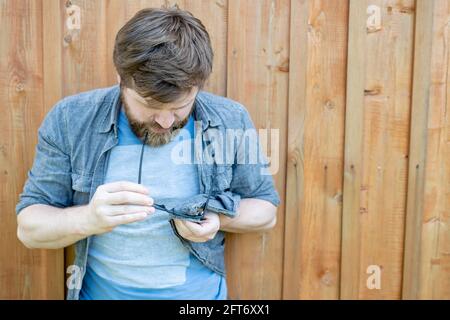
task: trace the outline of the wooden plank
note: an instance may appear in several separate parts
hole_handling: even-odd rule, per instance
[[[44,58],[43,60],[44,72],[44,104],[47,108],[52,106],[62,98],[62,49],[63,39],[62,28],[64,15],[63,11],[64,7],[61,6],[59,1],[49,0],[43,0],[43,26],[44,32],[42,37]]]
[[[449,100],[450,92],[450,2],[443,0],[435,1],[432,56],[431,66],[430,111],[428,119],[428,141],[424,211],[422,241],[423,253],[420,278],[420,299],[450,299],[450,104]]]
[[[31,1],[0,1],[0,26],[2,30],[0,35],[0,98],[3,103],[3,114],[0,118],[0,131],[1,135],[0,150],[0,162],[1,166],[0,183],[1,222],[0,227],[0,299],[61,299],[63,295],[63,250],[28,250],[19,241],[16,234],[17,226],[15,211],[18,195],[22,192],[27,173],[33,162],[37,140],[37,130],[47,110],[43,99],[42,28],[42,2],[35,0]]]
[[[301,217],[305,203],[303,196],[305,192],[304,179],[305,164],[304,147],[306,108],[305,104],[308,81],[307,77],[308,61],[308,33],[309,1],[291,0],[290,39],[290,61],[288,126],[288,149],[286,181],[285,237],[284,252],[283,289],[283,298],[290,299],[299,298],[302,287],[302,271],[301,266],[303,261],[300,248],[304,247],[304,238],[298,231],[302,228]]]
[[[286,208],[285,247],[283,287],[283,299],[338,299],[339,293],[340,246],[342,203],[342,177],[344,138],[345,99],[348,5],[348,1],[297,1],[291,1],[291,25],[290,56],[291,63],[289,83],[289,117]]]
[[[358,294],[360,255],[360,239],[361,233],[359,221],[361,173],[362,166],[363,122],[363,115],[366,59],[365,55],[366,19],[366,1],[350,0],[349,9],[348,44],[347,74],[346,102],[344,175],[342,228],[341,280],[340,297],[344,299],[356,298]]]
[[[449,211],[450,205],[450,126],[448,97],[450,90],[450,52],[448,45],[450,38],[450,4],[446,1],[437,0],[432,2],[418,1],[418,13],[416,31],[416,43],[414,93],[411,139],[411,150],[410,171],[408,210],[403,299],[450,299],[450,231],[449,227],[450,217]]]
[[[362,278],[359,297],[363,299],[397,299],[401,297],[401,282],[403,262],[404,232],[406,205],[409,134],[413,57],[415,1],[381,1],[370,3],[378,4],[381,10],[381,31],[367,33],[367,49],[368,63],[366,80],[364,145],[368,147],[364,149],[364,165],[361,189],[363,195],[361,204],[362,232],[363,239],[361,248],[362,256],[360,270]],[[371,265],[379,266],[381,270],[381,289],[368,289],[367,282],[369,276],[367,269]]]
[[[346,124],[346,158],[344,190],[343,245],[341,289],[342,298],[379,299],[398,299],[401,295],[401,281],[403,257],[404,224],[406,207],[406,191],[407,177],[411,83],[412,71],[414,1],[404,1],[400,3],[390,0],[365,2],[351,1],[349,46],[348,71],[348,106]],[[367,282],[377,277],[372,268],[376,268],[379,275],[381,288],[371,288]]]
[[[421,241],[421,229],[423,217],[424,203],[425,168],[427,144],[427,126],[429,109],[431,54],[432,44],[433,14],[434,6],[433,1],[423,0],[418,0],[417,4],[415,28],[415,42],[413,88],[412,97],[410,144],[409,153],[408,188],[405,235],[405,249],[403,283],[403,299],[418,299],[419,289],[419,277]]]
[[[106,17],[105,2],[98,0],[77,0],[67,1],[61,0],[60,5],[63,10],[62,14],[64,14],[62,29],[63,39],[62,45],[63,83],[63,95],[66,96],[101,87],[107,86],[106,49]],[[69,29],[67,22],[69,15],[66,10],[71,6],[76,6],[80,8],[80,28]]]
[[[229,294],[232,299],[280,299],[282,295],[283,245],[284,229],[284,211],[286,138],[289,56],[289,19],[290,1],[248,1],[240,0],[229,2],[227,95],[247,107],[257,128],[280,129],[279,135],[280,167],[274,177],[282,202],[278,210],[277,227],[269,232],[246,234],[228,234],[227,239],[227,258]]]

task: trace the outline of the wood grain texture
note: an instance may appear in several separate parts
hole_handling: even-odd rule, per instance
[[[450,122],[448,113],[449,103],[447,99],[450,89],[449,83],[450,55],[448,46],[450,39],[450,4],[446,1],[417,1],[418,10],[416,26],[416,42],[412,113],[411,122],[410,155],[408,187],[408,202],[406,227],[405,262],[403,290],[403,299],[450,299],[450,231],[449,227],[450,189],[450,143]]]
[[[18,240],[16,234],[17,226],[15,208],[29,169],[33,162],[37,140],[37,130],[49,108],[45,107],[43,93],[44,87],[43,52],[42,1],[29,0],[31,1],[0,1],[0,27],[2,31],[0,35],[0,99],[3,111],[0,121],[1,140],[0,145],[0,201],[1,205],[0,228],[0,299],[62,299],[64,290],[63,275],[63,250],[28,250]]]
[[[350,1],[350,22],[347,95],[347,106],[345,155],[343,236],[341,292],[342,298],[361,299],[397,299],[401,297],[403,258],[404,225],[406,206],[406,191],[408,160],[409,126],[410,115],[413,44],[414,1],[390,1],[369,1],[371,5],[377,6],[381,15],[381,27],[375,31],[367,29],[366,11],[369,2],[357,1]],[[367,283],[369,266],[375,266],[381,269],[381,289],[369,289]]]
[[[349,9],[347,76],[346,103],[344,165],[343,180],[344,178],[343,199],[342,232],[340,298],[356,298],[359,291],[360,239],[361,235],[359,219],[359,210],[362,161],[362,147],[363,123],[364,87],[366,61],[365,52],[365,39],[366,5],[365,1],[350,0]]]
[[[257,128],[279,129],[280,143],[279,171],[274,176],[277,189],[284,204],[285,183],[286,125],[287,118],[289,55],[289,23],[290,5],[289,1],[238,1],[234,0],[229,2],[228,51],[227,96],[241,102],[248,109]],[[283,245],[284,225],[284,205],[279,205],[277,225],[273,231],[254,234],[228,234],[226,246],[229,290],[230,297],[236,299],[280,299],[282,294]]]
[[[437,0],[433,11],[434,15],[432,55],[430,80],[429,111],[427,130],[428,139],[426,160],[426,178],[424,194],[424,209],[421,244],[423,255],[421,259],[420,274],[420,290],[419,299],[450,299],[450,103],[449,99],[450,93],[450,2],[443,0]]]
[[[107,30],[106,19],[105,1],[75,0],[68,2],[61,0],[60,5],[61,9],[58,13],[63,15],[63,25],[59,26],[62,32],[62,71],[63,95],[65,96],[100,87],[107,87],[107,52],[106,39],[105,35]],[[68,17],[67,10],[68,4],[74,5],[79,7],[81,11],[81,24],[79,30],[70,30],[67,26],[66,21]]]
[[[413,84],[411,114],[411,124],[409,158],[407,205],[405,228],[405,248],[403,278],[403,298],[408,299],[418,298],[419,281],[419,271],[421,264],[420,260],[421,254],[421,228],[423,216],[425,175],[426,150],[427,146],[427,122],[429,111],[430,77],[431,61],[433,18],[434,5],[429,5],[430,1],[423,1],[419,0],[417,3],[417,10],[415,26],[415,43]]]
[[[289,84],[288,150],[287,177],[285,244],[283,299],[339,299],[341,218],[342,210],[342,180],[344,135],[348,5],[348,1],[291,1],[291,32],[291,62]]]

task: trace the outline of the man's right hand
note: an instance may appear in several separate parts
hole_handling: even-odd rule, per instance
[[[119,181],[102,185],[98,187],[87,208],[84,227],[86,234],[99,234],[111,231],[116,226],[144,220],[150,214],[155,212],[153,205],[154,201],[149,195],[149,190],[143,185],[125,181]]]

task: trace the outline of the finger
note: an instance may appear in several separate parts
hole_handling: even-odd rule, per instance
[[[147,212],[142,212],[138,213],[121,215],[119,215],[110,217],[110,222],[112,226],[114,226],[131,223],[144,220],[147,216]]]
[[[112,205],[107,207],[105,210],[109,216],[121,215],[125,214],[129,214],[143,212],[147,212],[148,214],[153,213],[155,212],[155,208],[151,206],[129,205]]]
[[[195,236],[200,237],[208,235],[214,231],[214,225],[210,223],[209,224],[206,220],[201,224],[194,222],[188,221],[184,221],[185,225],[186,228]]]
[[[147,205],[153,205],[154,201],[153,198],[150,197],[146,195],[139,193],[127,191],[118,191],[120,192],[116,192],[107,194],[107,202],[110,204],[125,204],[142,205],[146,206]]]
[[[208,238],[210,237],[200,236],[194,235],[191,230],[188,229],[185,224],[189,221],[186,221],[177,219],[173,219],[175,220],[175,224],[177,228],[177,232],[183,237],[193,242],[205,242],[211,239]]]
[[[109,183],[103,185],[104,190],[111,193],[123,191],[128,191],[140,193],[145,194],[149,194],[149,190],[144,185],[131,182],[127,181],[118,181]]]
[[[177,219],[174,219],[177,230],[180,235],[185,236],[191,236],[193,235],[191,231],[186,227],[184,223],[185,221]]]

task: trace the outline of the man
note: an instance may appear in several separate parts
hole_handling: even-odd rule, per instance
[[[227,299],[224,260],[224,232],[245,232],[268,230],[276,224],[276,207],[280,201],[271,176],[265,171],[266,161],[253,135],[246,133],[255,129],[246,109],[237,102],[201,90],[211,72],[213,57],[209,36],[202,23],[188,12],[175,8],[165,9],[146,9],[137,13],[117,34],[114,51],[114,61],[120,85],[86,92],[63,99],[50,110],[39,129],[35,159],[16,208],[18,216],[18,238],[29,248],[57,249],[76,243],[75,264],[69,268],[68,299]],[[257,145],[256,154],[261,161],[252,161],[254,150],[250,145]]]

